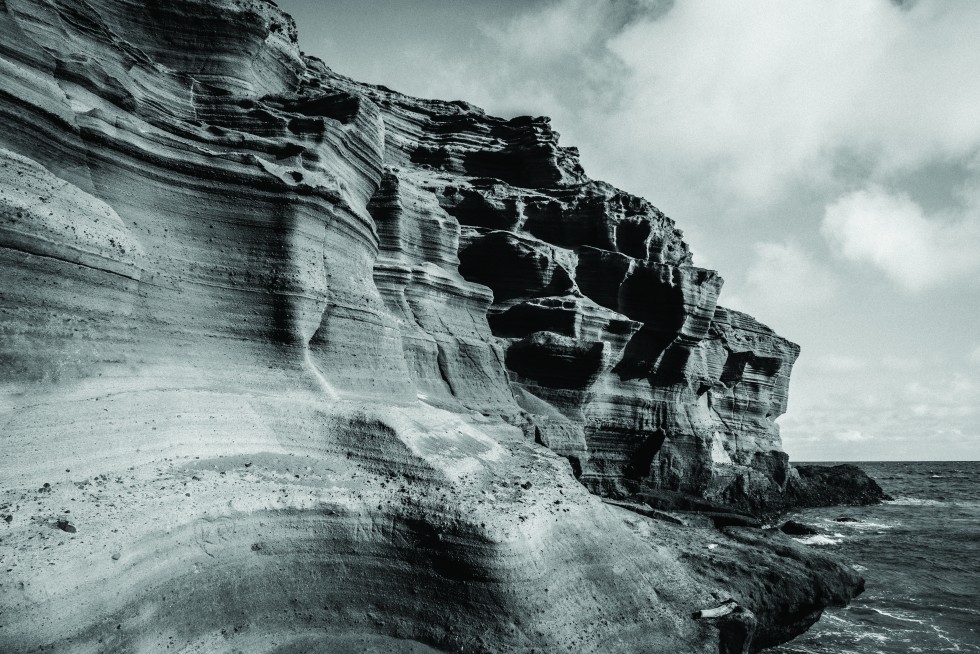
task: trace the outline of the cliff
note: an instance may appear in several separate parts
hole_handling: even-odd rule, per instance
[[[647,201],[585,176],[576,149],[561,147],[547,117],[494,118],[467,104],[424,101],[342,79],[312,60],[321,81],[378,105],[385,128],[382,178],[367,208],[378,227],[380,253],[373,272],[385,306],[398,320],[411,379],[425,402],[457,412],[476,411],[521,427],[526,436],[568,459],[581,482],[597,493],[624,496],[646,487],[667,488],[749,506],[777,503],[790,472],[774,420],[785,411],[789,374],[800,349],[747,315],[716,305],[723,281],[716,272],[692,266],[692,255],[675,223]],[[452,295],[480,299],[464,309],[479,326],[474,330],[456,330],[424,318],[435,301],[443,317],[461,312],[433,291],[433,266],[440,277],[457,277]]]
[[[586,177],[575,149],[562,147],[546,118],[494,118],[467,103],[421,100],[346,79],[298,51],[294,24],[271,3],[257,0],[0,0],[0,423],[4,424],[0,498],[0,651],[459,651],[678,652],[749,651],[789,639],[864,587],[854,572],[769,530],[660,519],[633,505],[600,500],[671,491],[750,510],[779,506],[800,477],[787,464],[773,420],[783,412],[796,347],[749,316],[717,306],[722,279],[696,266],[674,223],[648,202]],[[732,598],[740,608],[724,618],[692,620],[692,613]]]

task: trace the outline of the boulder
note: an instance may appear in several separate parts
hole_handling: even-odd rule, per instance
[[[792,520],[789,520],[780,527],[780,531],[788,535],[795,536],[804,536],[815,535],[819,533],[817,529],[809,525]]]

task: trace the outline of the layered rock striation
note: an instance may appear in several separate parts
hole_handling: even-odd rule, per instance
[[[0,651],[457,651],[678,652],[748,651],[788,639],[863,588],[855,573],[768,530],[672,523],[598,499],[669,491],[751,509],[779,505],[798,476],[786,463],[774,420],[785,408],[788,378],[799,349],[749,316],[717,306],[721,277],[696,267],[675,223],[646,201],[590,179],[544,118],[497,119],[466,103],[421,100],[346,79],[297,49],[295,24],[270,2],[255,0],[0,0],[0,409],[4,454],[0,467]],[[692,612],[729,600],[740,604],[739,624],[691,619]]]
[[[674,222],[645,200],[585,177],[576,149],[562,147],[547,118],[496,119],[467,104],[422,101],[379,88],[354,83],[321,69],[328,80],[377,104],[386,127],[383,177],[368,207],[378,227],[381,253],[374,272],[385,303],[402,322],[404,349],[427,401],[496,415],[569,460],[583,484],[601,494],[625,496],[645,487],[666,488],[753,506],[776,502],[791,475],[774,420],[785,411],[789,374],[800,349],[749,316],[717,305],[723,281],[716,272],[693,267],[691,254]],[[396,275],[405,266],[458,273],[469,283],[487,287],[493,294],[472,308],[481,324],[485,318],[492,334],[471,332],[467,347],[480,354],[462,358],[481,369],[446,369],[460,360],[459,340],[449,331],[418,322],[442,346],[421,351],[413,312],[405,310],[406,285]],[[443,383],[432,375],[434,357]]]

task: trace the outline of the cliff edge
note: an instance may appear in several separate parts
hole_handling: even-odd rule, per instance
[[[719,274],[695,267],[680,230],[649,202],[587,177],[573,148],[562,147],[547,118],[495,118],[466,103],[421,100],[344,78],[298,50],[293,20],[262,0],[0,0],[0,407],[4,452],[0,467],[0,650],[13,651],[729,652],[752,651],[787,640],[864,588],[856,573],[770,529],[668,516],[625,500],[670,492],[755,512],[785,505],[801,475],[788,465],[774,420],[785,410],[789,374],[799,348],[749,316],[718,306]]]

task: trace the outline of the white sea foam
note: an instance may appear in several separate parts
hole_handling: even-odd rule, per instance
[[[895,610],[893,611],[887,611],[877,608],[871,608],[871,610],[879,614],[899,621],[910,622],[918,624],[927,624],[927,621],[911,618],[909,613]]]
[[[883,503],[890,505],[901,506],[938,506],[944,504],[943,502],[936,500],[900,496],[892,500],[887,500]]]
[[[844,538],[844,534],[835,534],[831,537],[826,535],[820,534],[794,539],[802,544],[809,545],[823,545],[827,546],[840,544]]]
[[[829,521],[835,523],[836,526],[862,531],[871,530],[879,530],[892,529],[901,525],[901,523],[887,524],[888,523],[868,522],[863,521],[859,522],[850,522],[838,523],[835,521]]]
[[[951,606],[942,604],[938,604],[938,608],[968,613],[969,614],[980,616],[980,610],[972,608],[961,606]]]
[[[947,635],[946,631],[942,629],[936,625],[930,625],[931,628],[935,633],[937,637],[946,642],[954,648],[947,651],[962,651],[958,643],[957,643]]]

